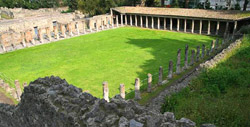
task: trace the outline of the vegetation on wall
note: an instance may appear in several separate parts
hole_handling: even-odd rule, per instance
[[[198,124],[208,123],[212,123],[218,126],[227,126],[225,127],[233,126],[250,126],[249,117],[250,119],[250,111],[249,107],[250,103],[250,65],[250,37],[249,35],[244,38],[240,49],[234,51],[228,56],[229,58],[222,63],[221,63],[216,67],[212,69],[205,71],[186,88],[180,92],[171,96],[166,98],[166,101],[162,108],[163,113],[164,111],[174,112],[177,118],[184,117],[191,119]]]

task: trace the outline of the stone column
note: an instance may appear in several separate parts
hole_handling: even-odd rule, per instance
[[[152,24],[152,29],[154,29],[154,17],[152,17],[152,23],[151,26]]]
[[[143,27],[143,19],[141,15],[140,18],[140,26]]]
[[[96,26],[96,30],[98,33],[99,29],[98,20],[95,21]],[[113,26],[114,28],[114,24],[113,22]]]
[[[111,25],[112,29],[114,27],[114,23],[113,14],[110,18]],[[97,24],[96,25],[97,27]]]
[[[200,27],[199,34],[202,34],[202,20],[200,20]]]
[[[121,14],[121,26],[123,26],[123,14]]]
[[[210,31],[211,23],[209,19],[208,22],[208,29],[207,34],[210,35]]]
[[[68,25],[68,29],[70,36],[73,36],[72,27],[71,29],[71,24],[70,23],[66,24]]]
[[[141,99],[140,88],[140,80],[141,79],[137,78],[135,80],[135,100],[140,100]]]
[[[147,84],[148,82],[147,92],[151,92],[152,90],[152,76],[149,72],[148,75],[148,80]]]
[[[173,26],[173,22],[171,17],[170,19],[170,30],[172,31]]]
[[[226,22],[226,26],[224,36],[225,37],[228,31],[229,23],[230,22]]]
[[[135,15],[135,25],[137,28],[137,15]]]
[[[26,47],[25,37],[24,32],[19,33],[21,34],[23,47]]]
[[[51,41],[51,38],[50,27],[47,27],[46,29],[46,33],[49,41]]]
[[[194,33],[194,20],[192,20],[192,26],[191,33]]]
[[[2,41],[0,44],[0,45],[5,53],[6,49]]]
[[[194,63],[195,57],[195,50],[191,50],[191,54],[190,65],[191,67]]]
[[[203,59],[205,56],[205,44],[202,44],[202,53],[201,58]]]
[[[128,24],[127,15],[125,13],[125,25],[127,25]]]
[[[118,15],[116,15],[116,26],[119,27],[119,22]]]
[[[108,103],[109,101],[109,91],[108,84],[105,80],[105,82],[103,82],[103,95],[104,101],[105,99]]]
[[[167,77],[168,79],[172,79],[173,75],[173,61],[169,61],[168,75]]]
[[[164,18],[164,30],[166,30],[166,18]]]
[[[80,35],[79,26],[78,22],[74,25],[76,25],[77,33],[77,35]]]
[[[84,21],[83,24],[83,34],[85,34],[86,33],[85,26],[86,25]]]
[[[162,85],[163,77],[163,68],[164,67],[160,66],[159,71],[159,76],[158,85]]]
[[[180,27],[180,19],[178,17],[177,22],[177,31],[181,30],[179,29]]]
[[[43,37],[42,31],[41,27],[38,31],[38,34],[40,42],[43,43],[44,42]]]
[[[185,47],[185,58],[184,69],[188,69],[188,48],[189,48],[187,44]]]
[[[148,16],[146,16],[146,28],[148,28]]]
[[[120,95],[124,100],[125,98],[125,85],[124,84],[120,84]]]
[[[220,26],[220,22],[218,20],[217,22],[216,31],[216,35],[218,35]]]
[[[196,54],[197,52],[196,57],[196,62],[198,62],[200,58],[200,46],[197,46],[197,50]]]
[[[176,70],[176,74],[180,74],[181,72],[181,49],[179,49],[177,53],[177,57]]]
[[[16,100],[20,101],[21,100],[21,96],[22,92],[19,81],[17,80],[15,80],[15,83],[16,91],[18,99]]]
[[[210,55],[212,53],[215,45],[215,41],[213,40],[211,43]]]
[[[160,29],[160,17],[158,17],[158,29]]]
[[[132,15],[130,15],[130,26],[134,25],[132,24],[133,22]]]
[[[62,34],[63,37],[66,38],[65,28],[63,24],[60,24],[60,27]]]
[[[186,32],[187,24],[187,19],[184,19],[184,32]]]
[[[53,26],[54,34],[55,39],[59,39],[60,35],[59,37],[59,34],[57,26]]]
[[[234,25],[233,36],[237,31],[237,20],[236,22],[235,20]]]

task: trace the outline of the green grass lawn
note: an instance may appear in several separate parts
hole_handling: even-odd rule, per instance
[[[187,43],[190,48],[194,48],[198,45],[204,44],[209,45],[211,40],[215,39],[214,37],[165,31],[152,30],[129,27],[125,27],[123,28],[115,29],[73,38],[38,46],[0,55],[0,71],[5,76],[0,78],[8,77],[10,79],[14,80],[18,79],[21,83],[33,81],[39,77],[52,76],[50,75],[59,76],[66,79],[69,83],[88,91],[92,94],[98,97],[102,96],[102,81],[109,81],[110,97],[111,97],[119,93],[119,87],[120,83],[125,83],[127,93],[134,88],[134,80],[138,77],[142,79],[146,78],[147,73],[157,74],[159,66],[163,66],[166,72],[169,60],[173,60],[175,64],[176,62],[177,49],[182,48],[182,57],[184,60],[184,48]]]

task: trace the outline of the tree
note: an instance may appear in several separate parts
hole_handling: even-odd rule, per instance
[[[185,0],[185,8],[189,8],[189,0]]]
[[[67,0],[67,2],[68,6],[71,11],[74,11],[78,9],[78,1],[76,0]]]
[[[244,3],[243,7],[243,11],[246,11],[247,6],[249,2],[249,0],[245,0]]]

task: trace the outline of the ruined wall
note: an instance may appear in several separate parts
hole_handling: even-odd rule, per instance
[[[69,84],[64,80],[63,80],[58,77],[52,77],[40,78],[33,82],[31,82],[29,86],[24,88],[24,93],[22,94],[20,103],[16,106],[9,105],[5,104],[0,104],[0,127],[83,127],[87,126],[92,127],[97,127],[101,126],[110,127],[143,127],[141,126],[150,127],[165,127],[169,126],[190,127],[194,127],[195,123],[188,119],[184,118],[176,120],[173,113],[168,113],[160,114],[153,111],[146,110],[145,107],[138,105],[135,101],[131,100],[124,100],[118,95],[113,98],[108,102],[103,99],[99,99],[95,97],[88,93],[83,93],[81,89]]]

